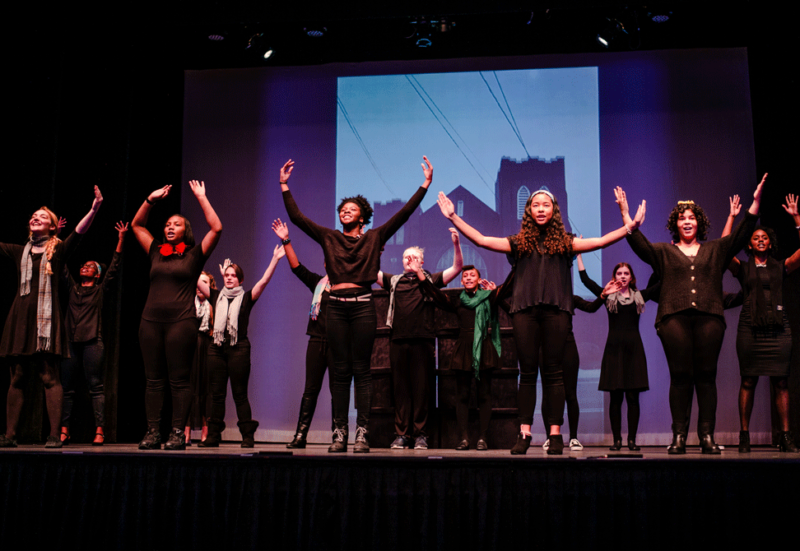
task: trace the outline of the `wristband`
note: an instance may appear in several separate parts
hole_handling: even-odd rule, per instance
[[[285,246],[291,243],[291,239],[288,238],[286,239],[281,240],[281,244]]]
[[[148,196],[145,200],[145,202],[151,205],[154,205],[154,202],[150,201],[149,197]]]

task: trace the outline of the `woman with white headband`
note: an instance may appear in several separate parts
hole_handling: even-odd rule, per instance
[[[536,381],[541,348],[543,361],[541,366],[543,390],[542,412],[545,422],[550,426],[548,455],[561,455],[564,447],[560,426],[563,422],[564,392],[562,367],[565,345],[570,328],[570,317],[574,310],[571,275],[572,256],[576,253],[592,251],[613,244],[641,225],[645,215],[645,203],[640,206],[635,218],[626,225],[601,237],[583,239],[566,233],[556,198],[549,191],[542,189],[531,194],[526,204],[520,232],[508,237],[485,237],[456,214],[452,202],[440,191],[438,202],[442,213],[471,241],[480,247],[512,255],[514,264],[512,296],[509,301],[514,335],[520,367],[520,378],[518,392],[518,405],[520,432],[511,454],[525,454],[531,443],[531,426],[536,399]]]

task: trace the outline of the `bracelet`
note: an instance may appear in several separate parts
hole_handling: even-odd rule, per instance
[[[631,235],[632,234],[632,230],[626,225],[625,226],[626,230],[628,235]]]
[[[288,181],[280,181],[280,184],[283,185],[288,185]]]
[[[291,239],[287,238],[282,240],[281,239],[281,244],[285,246],[291,243]]]
[[[150,201],[149,197],[148,196],[145,200],[145,202],[151,205],[154,205],[154,202]]]

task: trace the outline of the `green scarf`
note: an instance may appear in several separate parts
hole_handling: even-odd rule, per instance
[[[492,308],[488,300],[493,291],[487,290],[477,290],[474,296],[471,297],[463,290],[459,297],[463,306],[467,308],[475,310],[475,319],[472,366],[474,370],[476,379],[480,379],[479,375],[482,345],[487,333],[489,326],[491,326],[491,332],[492,343],[499,356],[501,355],[501,343],[499,322],[496,308]]]

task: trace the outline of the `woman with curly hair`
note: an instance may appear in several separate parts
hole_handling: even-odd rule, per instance
[[[5,323],[0,344],[0,358],[5,358],[10,368],[10,383],[7,400],[7,422],[6,433],[0,436],[0,447],[16,447],[16,431],[24,399],[24,390],[28,377],[39,375],[44,385],[46,406],[50,428],[45,447],[60,448],[62,444],[59,436],[63,396],[58,367],[61,358],[69,357],[68,338],[59,300],[59,280],[65,260],[73,252],[79,241],[79,236],[87,231],[103,201],[99,188],[94,186],[94,199],[91,209],[63,242],[58,237],[59,219],[51,209],[43,207],[33,213],[28,223],[29,237],[24,245],[0,243],[0,256],[8,257],[16,267],[17,292]]]
[[[673,243],[650,243],[641,231],[633,232],[627,239],[634,252],[660,275],[662,284],[655,326],[663,345],[670,373],[669,401],[672,418],[673,440],[667,451],[671,454],[684,454],[693,394],[696,389],[699,413],[697,430],[702,451],[705,455],[722,453],[714,440],[717,398],[716,380],[717,364],[725,330],[722,276],[735,255],[745,244],[756,223],[765,175],[754,194],[754,200],[745,219],[731,235],[700,244],[706,237],[710,224],[702,208],[692,201],[681,201],[673,208],[666,227],[673,236]],[[617,199],[625,224],[630,220],[624,190],[616,188]]]
[[[565,345],[571,325],[571,316],[574,310],[571,274],[572,254],[587,252],[613,244],[638,227],[644,221],[645,203],[640,206],[635,219],[624,226],[601,237],[584,239],[572,236],[565,231],[557,201],[550,191],[542,189],[531,194],[526,204],[520,233],[505,238],[484,236],[456,214],[452,202],[440,191],[438,202],[441,211],[469,240],[479,247],[510,254],[515,261],[513,289],[510,301],[510,311],[520,367],[518,402],[520,432],[511,454],[525,454],[531,443],[531,426],[536,399],[536,381],[541,348],[543,393],[542,414],[550,429],[548,455],[562,455],[564,445],[559,426],[563,424],[563,412],[565,400],[562,367]]]
[[[371,380],[370,363],[377,322],[376,312],[372,299],[371,285],[377,280],[382,247],[407,220],[422,201],[432,180],[433,169],[427,158],[423,157],[424,183],[402,208],[383,225],[364,232],[363,227],[371,221],[372,209],[365,197],[359,196],[344,199],[337,208],[343,231],[320,226],[303,215],[289,191],[288,182],[294,163],[291,159],[280,169],[280,181],[284,201],[290,220],[298,227],[322,246],[327,273],[331,285],[326,330],[333,361],[334,388],[333,398],[335,430],[329,452],[345,452],[348,438],[348,416],[351,380],[355,380],[355,399],[358,416],[354,452],[361,453],[369,452],[367,433],[371,402]]]
[[[792,337],[788,320],[783,307],[783,289],[786,275],[800,267],[800,249],[783,261],[777,260],[774,255],[778,245],[774,232],[769,228],[758,226],[753,232],[747,245],[746,250],[750,258],[747,262],[734,258],[729,268],[740,282],[744,296],[744,304],[740,314],[737,336],[737,353],[740,367],[741,383],[738,400],[740,420],[739,453],[750,452],[749,424],[753,406],[756,385],[760,376],[769,376],[773,391],[775,409],[782,425],[777,441],[781,452],[800,452],[789,431],[789,400],[788,379],[792,346]],[[800,230],[800,214],[798,210],[798,198],[791,194],[786,197],[784,208],[793,218],[796,227]],[[729,235],[733,219],[739,210],[738,197],[731,199],[731,215],[722,236]]]

